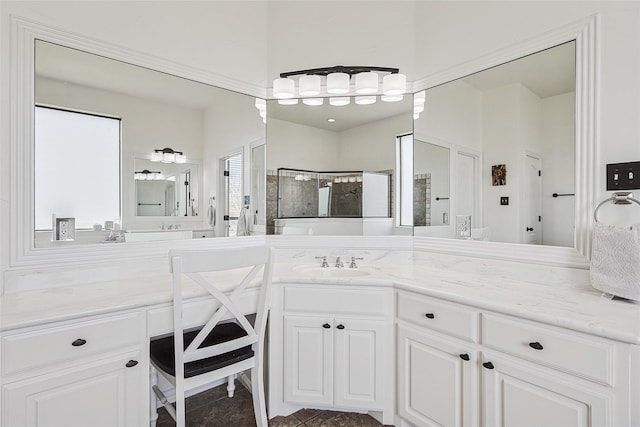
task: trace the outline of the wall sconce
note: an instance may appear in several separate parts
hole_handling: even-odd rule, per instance
[[[177,151],[170,148],[166,148],[162,149],[155,149],[151,156],[151,162],[174,163],[186,163],[186,156],[184,156],[183,152]]]
[[[290,105],[298,102],[292,102],[296,94],[296,82],[291,76],[300,76],[298,80],[298,96],[302,98],[305,105],[322,105],[321,91],[322,87],[322,77],[326,77],[326,95],[343,95],[350,92],[350,78],[354,76],[355,93],[359,95],[373,95],[380,92],[379,73],[389,73],[382,78],[382,100],[386,102],[394,102],[402,100],[402,96],[406,91],[406,75],[400,74],[398,68],[360,66],[334,66],[281,73],[280,78],[273,80],[273,95],[281,105]],[[356,103],[363,104],[370,104],[375,102],[376,96],[363,96],[356,98]],[[330,102],[331,105],[347,105],[339,102]],[[331,100],[341,99],[335,97]]]

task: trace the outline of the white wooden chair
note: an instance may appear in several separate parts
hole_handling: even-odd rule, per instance
[[[233,390],[232,380],[237,374],[251,369],[251,389],[257,427],[267,427],[267,420],[263,377],[264,345],[264,336],[269,307],[269,299],[272,277],[272,250],[266,246],[243,248],[189,251],[173,251],[169,253],[173,284],[174,335],[150,341],[151,370],[157,369],[176,389],[175,408],[152,380],[151,402],[152,426],[155,422],[157,397],[175,420],[178,427],[185,427],[185,392],[225,378],[229,379],[229,395]],[[219,305],[212,316],[203,327],[185,332],[183,324],[183,305],[182,290],[184,277],[191,279],[207,290]],[[227,290],[228,282],[224,282],[226,293],[220,290],[205,274],[246,268],[246,273],[234,290]],[[241,295],[247,291],[258,292],[257,307],[249,311],[238,307]],[[262,283],[258,291],[250,284],[261,269]],[[245,314],[256,312],[254,324],[250,323]],[[238,274],[225,276],[222,272],[222,277],[234,277],[237,282]]]

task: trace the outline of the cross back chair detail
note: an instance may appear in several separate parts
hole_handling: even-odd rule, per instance
[[[235,375],[249,369],[251,370],[251,390],[257,427],[267,427],[267,420],[263,378],[264,337],[269,307],[269,299],[272,277],[273,250],[264,246],[231,249],[170,251],[169,255],[173,284],[173,313],[174,335],[151,341],[150,350],[152,369],[156,369],[175,387],[176,395],[175,408],[152,380],[152,424],[156,424],[156,396],[180,427],[185,427],[185,392],[225,378],[229,378],[229,397],[233,390],[232,382]],[[219,305],[205,325],[195,330],[185,330],[183,323],[183,303],[182,290],[184,276],[190,279],[208,291]],[[219,289],[205,273],[251,268],[233,290],[226,293]],[[248,312],[237,304],[245,292],[258,292],[256,309]],[[251,286],[259,270],[262,270],[262,281],[258,290]],[[247,318],[246,313],[256,313],[253,326]],[[233,277],[236,281],[238,274],[224,278]]]

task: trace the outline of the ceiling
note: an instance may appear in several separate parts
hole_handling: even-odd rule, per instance
[[[512,83],[521,83],[541,99],[569,92],[575,91],[575,42],[573,41],[491,68],[474,74],[461,79],[475,88],[482,91]]]

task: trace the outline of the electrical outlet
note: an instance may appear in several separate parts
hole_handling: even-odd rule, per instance
[[[640,189],[640,161],[635,162],[631,162],[611,164],[607,164],[607,190],[610,191],[627,190]]]
[[[507,196],[501,196],[500,199],[500,205],[504,206],[509,205],[509,197]]]

